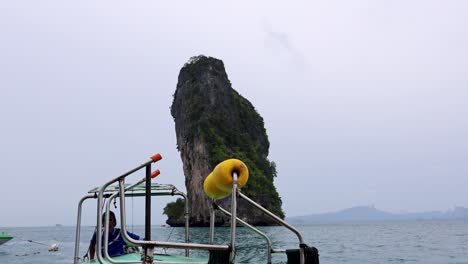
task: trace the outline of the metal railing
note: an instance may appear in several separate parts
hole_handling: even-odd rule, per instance
[[[267,253],[268,251],[267,263],[271,263],[271,253],[280,252],[284,252],[284,249],[272,249],[271,241],[264,233],[237,217],[237,196],[241,197],[247,202],[269,216],[280,225],[285,227],[295,233],[299,240],[300,264],[305,264],[304,248],[306,247],[303,237],[300,232],[295,228],[242,193],[238,188],[238,175],[233,172],[233,179],[231,199],[231,213],[218,206],[213,202],[210,208],[210,233],[209,244],[190,243],[189,220],[188,212],[189,212],[188,204],[186,195],[175,188],[168,192],[151,192],[151,180],[153,177],[151,171],[151,164],[158,161],[162,157],[158,154],[153,156],[150,160],[109,181],[100,187],[94,194],[86,195],[79,201],[75,242],[74,263],[79,264],[79,245],[81,225],[81,217],[82,205],[85,200],[93,198],[97,199],[96,240],[96,248],[95,252],[99,263],[107,263],[106,261],[117,264],[126,263],[130,263],[127,261],[119,261],[111,258],[108,253],[108,246],[109,236],[108,231],[104,232],[104,245],[100,234],[103,233],[102,219],[104,198],[108,198],[104,220],[107,228],[110,218],[110,205],[111,201],[119,197],[121,230],[121,234],[125,242],[133,246],[139,246],[144,248],[142,263],[153,263],[153,252],[155,247],[161,247],[185,249],[186,256],[189,257],[189,249],[213,250],[230,251],[229,260],[231,264],[235,263],[236,249],[236,232],[237,222],[247,227],[267,240]],[[181,195],[185,200],[184,214],[185,220],[186,237],[185,243],[156,241],[151,240],[151,196],[157,196],[160,195]],[[145,236],[144,240],[135,240],[128,235],[126,227],[126,216],[125,197],[141,196],[145,196]],[[214,245],[215,208],[231,217],[230,230],[230,241],[228,245]],[[145,177],[136,183],[126,187],[125,184],[125,178],[135,172],[143,168],[147,169]],[[128,194],[125,193],[130,190],[145,182],[145,193],[140,192]],[[118,189],[110,193],[105,190],[113,183],[118,183]]]
[[[300,258],[300,264],[304,264],[305,262],[305,257],[304,248],[306,245],[303,238],[302,234],[295,228],[291,225],[282,219],[266,209],[259,204],[252,200],[250,198],[243,194],[239,191],[238,193],[240,197],[241,197],[249,203],[269,216],[279,224],[285,227],[295,233],[298,238],[299,242]]]
[[[155,154],[150,160],[107,182],[103,185],[99,187],[95,193],[84,196],[79,202],[78,207],[77,222],[75,242],[74,263],[78,264],[80,259],[79,254],[79,248],[81,229],[82,206],[84,201],[92,198],[97,199],[96,236],[96,256],[99,263],[128,263],[128,261],[119,261],[111,258],[108,253],[108,243],[109,237],[108,232],[104,232],[104,251],[102,245],[103,221],[102,219],[104,198],[108,198],[104,220],[107,227],[110,219],[110,204],[112,200],[119,196],[120,206],[121,234],[124,240],[129,244],[135,246],[140,246],[144,248],[143,263],[153,263],[153,251],[154,247],[178,248],[185,249],[186,256],[189,257],[189,249],[216,250],[226,251],[231,250],[231,245],[218,245],[194,243],[189,242],[190,237],[189,228],[189,209],[186,195],[175,188],[169,192],[151,193],[151,164],[159,160]],[[151,206],[149,197],[159,195],[178,195],[183,197],[185,201],[184,214],[185,219],[186,237],[185,243],[156,241],[151,240],[151,214],[150,210]],[[125,202],[126,192],[146,181],[145,193],[138,193],[128,194],[127,197],[140,196],[145,196],[146,200],[145,213],[145,236],[144,240],[136,240],[132,238],[127,234],[126,225],[126,213]],[[146,177],[136,183],[129,186],[125,187],[125,178],[135,172],[146,167]],[[117,191],[106,193],[106,189],[112,184],[117,182],[119,187]]]
[[[286,252],[286,249],[273,249],[271,241],[268,236],[256,228],[250,225],[246,222],[236,216],[236,211],[235,210],[231,213],[213,202],[211,206],[210,219],[210,238],[210,242],[214,241],[214,223],[215,211],[216,209],[231,217],[231,233],[233,229],[233,216],[240,223],[261,236],[264,237],[267,242],[267,263],[271,263],[271,253],[282,253]],[[305,264],[305,258],[304,247],[306,246],[302,235],[298,230],[288,223],[254,201],[240,191],[241,190],[236,189],[236,191],[233,190],[232,201],[231,208],[237,204],[237,195],[241,197],[253,206],[257,208],[272,218],[280,225],[285,227],[293,232],[298,238],[299,242],[300,264]],[[231,236],[231,244],[232,242],[232,234]]]
[[[266,234],[262,232],[258,229],[239,218],[237,216],[237,222],[241,223],[244,226],[248,228],[264,238],[266,240],[267,246],[267,263],[270,264],[271,262],[271,253],[273,252],[272,248],[272,244],[270,239]],[[216,204],[214,204],[214,209],[220,210],[220,211],[229,216],[233,216],[232,215],[230,212]]]

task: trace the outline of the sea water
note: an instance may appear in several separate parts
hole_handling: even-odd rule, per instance
[[[409,222],[375,223],[321,224],[302,226],[297,227],[303,234],[307,244],[318,248],[320,256],[320,263],[327,264],[348,263],[352,264],[373,263],[397,263],[454,264],[468,263],[468,221],[415,221]],[[40,264],[73,263],[75,232],[75,227],[18,227],[14,228],[1,228],[1,231],[12,234],[15,238],[0,246],[0,263],[31,263]],[[237,234],[237,255],[236,259],[244,263],[266,263],[266,243],[264,239],[245,228],[239,228]],[[293,248],[298,246],[297,237],[287,229],[280,227],[260,227],[261,230],[270,236],[274,248]],[[185,233],[183,228],[159,227],[152,227],[152,233],[153,239],[165,241],[183,241]],[[80,256],[85,255],[94,227],[83,227],[81,232],[80,251]],[[208,243],[208,228],[191,228],[192,242]],[[218,243],[229,243],[229,228],[217,228],[215,235]],[[273,263],[286,263],[286,258],[283,253],[273,254]],[[168,253],[184,254],[183,250],[170,249],[164,250],[158,248],[157,252]],[[135,233],[143,234],[145,229],[141,226],[127,228]],[[49,252],[48,247],[53,244],[59,244],[59,252]],[[205,252],[193,250],[191,256],[203,256]]]

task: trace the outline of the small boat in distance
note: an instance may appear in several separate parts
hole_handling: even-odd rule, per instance
[[[0,235],[0,245],[1,245],[14,238],[13,237],[13,236],[7,233],[1,232]]]

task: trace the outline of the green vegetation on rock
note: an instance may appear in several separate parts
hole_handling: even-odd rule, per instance
[[[281,207],[282,204],[275,187],[273,184],[273,180],[277,175],[275,162],[270,162],[267,158],[269,145],[263,120],[250,103],[239,95],[236,91],[232,90],[233,105],[232,108],[236,110],[238,116],[235,118],[239,121],[236,126],[233,126],[226,129],[225,124],[222,119],[226,116],[222,111],[210,112],[200,121],[201,135],[208,144],[208,148],[210,160],[210,164],[213,168],[220,162],[230,158],[236,158],[242,160],[248,166],[250,175],[248,185],[242,190],[245,194],[258,200],[264,204],[267,200],[269,204],[265,206],[280,217],[285,217]]]
[[[168,219],[171,220],[167,223],[173,226],[181,226],[184,224],[183,219],[185,204],[184,200],[182,198],[178,198],[175,202],[168,203],[164,209],[163,210],[163,214],[167,215]]]
[[[226,159],[235,158],[242,160],[248,166],[250,175],[248,184],[241,191],[280,217],[284,218],[281,200],[273,183],[274,179],[277,175],[275,163],[268,160],[269,144],[263,119],[250,102],[233,89],[225,71],[222,61],[209,57],[199,56],[193,58],[181,69],[177,88],[171,110],[176,126],[178,148],[184,163],[184,171],[188,181],[192,181],[195,174],[201,174],[205,177],[220,162]],[[202,143],[203,149],[202,153],[197,153],[195,142]],[[193,171],[193,168],[205,167],[210,169],[205,171]],[[241,207],[239,214],[249,215],[247,209]],[[168,203],[168,213],[177,212],[171,209],[177,202],[172,205]],[[257,220],[262,224],[273,224],[267,220]],[[181,215],[173,214],[172,216],[180,219]],[[195,206],[196,201],[191,201],[191,207]],[[192,183],[191,187],[203,185]]]

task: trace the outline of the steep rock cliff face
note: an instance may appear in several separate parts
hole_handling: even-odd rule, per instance
[[[218,163],[229,158],[237,158],[243,160],[249,168],[250,176],[247,186],[241,191],[279,216],[285,217],[281,207],[281,200],[273,184],[273,180],[276,175],[275,164],[267,159],[269,147],[269,142],[264,126],[263,119],[256,111],[250,102],[237,93],[232,87],[221,60],[203,56],[199,56],[191,59],[180,71],[177,87],[171,109],[171,113],[175,121],[178,148],[182,159],[189,204],[191,211],[190,225],[201,226],[209,226],[209,209],[210,201],[203,191],[203,181]],[[241,200],[238,206],[238,215],[250,223],[257,225],[267,225],[274,223],[261,212],[256,213]],[[167,214],[169,218],[167,223],[171,225],[178,225],[182,223],[182,215]],[[215,224],[221,225],[227,223],[227,218],[218,216]],[[220,202],[225,208],[229,208],[229,197]]]

